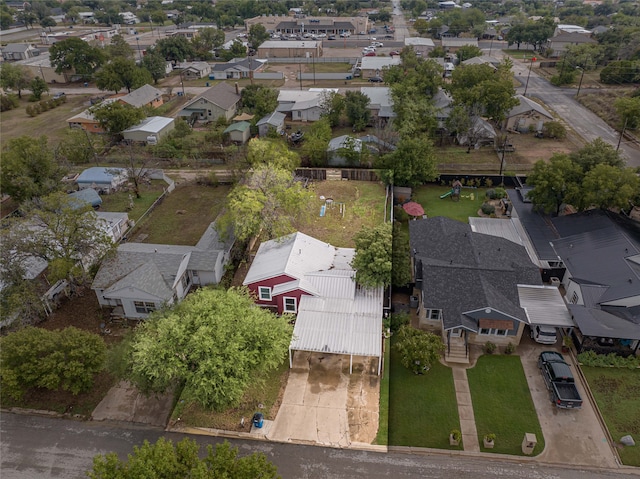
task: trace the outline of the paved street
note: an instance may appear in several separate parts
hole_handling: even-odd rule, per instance
[[[623,477],[640,477],[640,471],[629,469],[616,470],[569,468],[541,465],[524,458],[509,459],[493,455],[474,455],[426,452],[412,455],[397,452],[387,453],[261,442],[231,440],[233,445],[239,447],[242,455],[256,451],[265,453],[271,462],[275,462],[283,479],[316,478],[322,479],[385,478],[422,478],[483,479],[506,478],[531,479],[609,479]],[[85,471],[91,467],[93,455],[115,451],[123,458],[146,439],[153,443],[162,435],[174,440],[180,440],[185,436],[150,428],[126,428],[105,423],[83,422],[3,413],[0,418],[1,450],[0,475],[3,479],[54,478],[68,479],[85,477]],[[202,445],[218,443],[222,439],[205,436],[192,436]]]

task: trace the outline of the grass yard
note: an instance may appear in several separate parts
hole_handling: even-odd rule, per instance
[[[413,190],[414,200],[422,205],[428,217],[443,216],[458,220],[467,223],[470,216],[475,217],[485,198],[486,188],[463,188],[461,192],[462,198],[458,201],[453,201],[450,196],[440,200],[441,195],[451,190],[451,186],[444,186],[428,185],[422,186]],[[474,198],[470,199],[472,193]]]
[[[29,96],[24,94],[19,107],[10,111],[2,112],[1,141],[3,145],[10,139],[25,135],[32,137],[44,135],[48,136],[49,143],[52,147],[58,144],[63,137],[65,131],[69,129],[67,119],[81,112],[88,107],[88,100],[91,95],[67,95],[67,101],[54,109],[42,113],[34,117],[29,116],[26,112],[26,107],[31,104],[25,99]],[[45,94],[42,99],[50,98]]]
[[[390,356],[390,366],[388,370],[390,376],[389,393],[388,444],[396,446],[426,447],[444,449],[462,449],[462,446],[453,447],[449,445],[449,434],[452,429],[460,429],[460,425],[452,371],[438,362],[424,375],[415,375],[401,364],[397,353],[392,350]]]
[[[164,199],[136,231],[135,235],[146,234],[145,243],[158,243],[178,245],[195,245],[198,241],[207,227],[219,214],[223,206],[230,188],[229,186],[219,186],[215,187],[192,184],[178,185],[175,190]]]
[[[383,222],[384,218],[385,196],[384,187],[381,183],[361,181],[324,181],[310,183],[309,189],[315,195],[311,212],[310,218],[298,225],[300,231],[337,247],[355,247],[354,237],[363,226],[374,226]],[[319,217],[321,207],[325,202],[320,196],[333,199],[333,206],[326,209],[325,217]],[[345,203],[344,217],[337,203]]]
[[[248,432],[251,426],[251,419],[256,411],[262,412],[267,420],[275,419],[288,377],[289,365],[286,359],[279,368],[262,377],[263,381],[252,381],[239,405],[221,412],[208,411],[188,400],[188,391],[184,390],[172,414],[172,422],[180,418],[180,425],[222,429],[230,431],[243,431]],[[240,426],[241,417],[245,417],[245,426],[243,430]],[[263,408],[259,409],[258,404],[262,404]]]
[[[314,68],[316,73],[343,73],[351,72],[353,66],[348,63],[341,63],[329,62],[325,63],[321,62],[316,62],[314,67],[313,63],[309,64],[303,64],[303,72],[313,72]]]
[[[141,185],[140,190],[140,198],[136,198],[134,194],[127,191],[122,191],[107,195],[101,196],[103,202],[100,208],[101,211],[110,212],[128,212],[129,218],[136,222],[162,193],[163,189],[167,185],[164,181],[158,180],[153,180],[150,185]],[[129,209],[130,201],[133,201],[133,208]]]
[[[545,448],[544,439],[519,356],[493,355],[484,355],[479,358],[475,367],[467,370],[468,381],[472,398],[475,420],[481,448],[484,452],[491,452],[522,456],[521,445],[525,432],[534,433],[539,441],[533,455],[539,454]],[[495,447],[491,449],[484,449],[482,443],[483,436],[488,433],[496,433]]]
[[[640,369],[631,370],[620,368],[602,368],[581,366],[609,431],[615,441],[628,434],[632,435],[637,442],[640,437],[640,387]],[[640,445],[633,447],[625,447],[618,451],[624,465],[640,467]]]
[[[493,146],[485,146],[477,150],[473,149],[467,154],[467,146],[447,146],[434,148],[437,163],[440,165],[449,165],[453,163],[457,164],[461,163],[469,165],[491,165],[497,171],[499,171],[500,163],[500,159]],[[438,139],[433,142],[437,145]]]
[[[374,441],[374,444],[379,445],[387,445],[389,440],[389,395],[390,367],[390,339],[385,339],[384,344],[384,361],[383,372],[380,384],[379,417],[379,426],[377,435]]]

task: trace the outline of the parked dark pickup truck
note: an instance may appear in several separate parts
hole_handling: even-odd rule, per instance
[[[565,361],[562,355],[554,351],[545,351],[540,354],[538,364],[547,387],[550,392],[550,397],[552,401],[558,408],[571,409],[579,409],[582,405],[582,399],[577,389],[573,375],[568,365]]]

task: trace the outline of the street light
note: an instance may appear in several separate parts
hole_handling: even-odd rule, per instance
[[[574,67],[582,71],[579,83],[579,86],[577,91],[576,98],[578,97],[580,92],[583,79],[585,73],[585,69],[578,66]]]

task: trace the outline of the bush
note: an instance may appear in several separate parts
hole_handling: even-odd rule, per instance
[[[509,342],[505,348],[505,349],[504,353],[507,355],[511,355],[515,351],[515,347],[513,343]]]
[[[578,355],[578,361],[585,366],[598,367],[610,367],[634,369],[640,367],[640,358],[633,356],[625,357],[612,353],[606,355],[597,353],[593,351],[586,351]]]
[[[3,111],[8,111],[18,107],[19,105],[19,101],[18,97],[14,94],[4,94],[0,96],[0,111],[5,112]]]
[[[92,388],[94,375],[103,369],[106,353],[106,347],[102,338],[98,335],[72,327],[62,330],[50,331],[39,328],[29,327],[0,339],[0,382],[3,392],[16,399],[20,399],[27,390],[34,388],[71,391],[74,395]]]
[[[481,207],[482,212],[486,215],[491,215],[495,213],[495,207],[492,205],[488,203],[483,203]]]
[[[497,199],[501,199],[507,196],[506,191],[503,187],[498,187],[494,189],[492,188],[487,190],[486,192],[486,196],[490,199],[492,200]]]
[[[493,354],[495,351],[497,347],[493,342],[489,341],[488,341],[484,344],[483,349],[484,353],[487,354]]]
[[[398,205],[394,208],[394,217],[396,221],[403,223],[407,222],[409,220],[409,216],[407,212],[404,210],[402,206]]]
[[[570,84],[574,82],[576,74],[573,70],[567,70],[567,71],[551,77],[550,82],[555,86],[561,86]]]
[[[567,134],[566,129],[561,123],[554,121],[546,122],[543,126],[542,132],[544,137],[558,139],[564,139]]]
[[[640,81],[640,62],[638,61],[620,60],[622,61],[611,61],[600,73],[600,82],[608,84],[616,84],[635,83]]]

